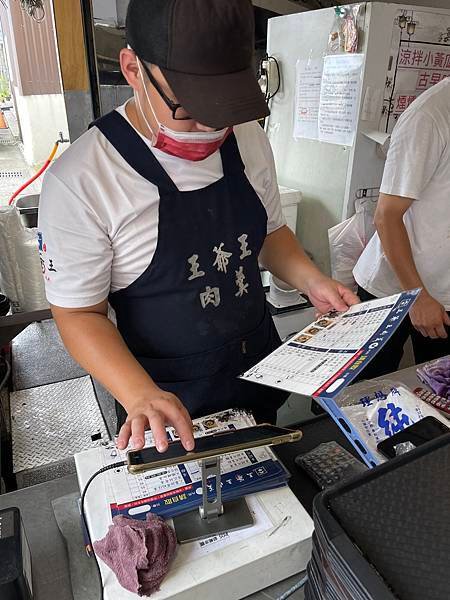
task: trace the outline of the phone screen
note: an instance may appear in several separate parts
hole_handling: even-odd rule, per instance
[[[428,416],[413,424],[407,427],[401,431],[384,440],[377,445],[379,451],[388,458],[393,458],[397,455],[395,446],[401,443],[410,442],[416,447],[444,434],[450,433],[450,428],[433,416]]]
[[[263,441],[260,445],[264,445],[264,439],[268,445],[274,437],[281,436],[293,433],[291,430],[270,425],[260,425],[241,429],[222,432],[207,436],[196,438],[195,443],[195,449],[190,452],[185,450],[180,441],[169,442],[168,450],[163,453],[159,453],[155,447],[145,448],[141,450],[133,450],[128,452],[128,456],[129,464],[137,466],[162,460],[168,460],[181,458],[194,454],[204,452],[212,452],[216,450],[224,450],[220,453],[226,453],[228,448],[243,444],[249,444],[249,447],[256,442]],[[196,458],[188,457],[192,460]]]

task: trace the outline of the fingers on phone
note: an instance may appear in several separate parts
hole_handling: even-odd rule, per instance
[[[153,411],[148,415],[148,421],[151,428],[156,448],[160,452],[165,452],[168,447],[168,443],[166,430],[165,425],[165,420],[161,412]]]
[[[140,449],[144,447],[145,441],[145,430],[147,422],[145,415],[139,415],[131,420],[131,441],[133,449]]]
[[[131,422],[127,421],[121,428],[118,437],[117,441],[117,445],[118,449],[122,450],[126,448],[128,444],[131,434]]]
[[[195,445],[193,434],[193,426],[192,421],[185,407],[180,402],[180,406],[172,406],[167,415],[171,425],[175,428],[183,446],[188,451],[193,450]]]

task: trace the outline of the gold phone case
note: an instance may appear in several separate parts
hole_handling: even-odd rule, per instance
[[[235,444],[218,449],[200,452],[193,451],[187,453],[181,457],[164,458],[164,454],[161,454],[161,458],[153,462],[139,465],[134,465],[130,464],[130,455],[135,451],[131,450],[127,452],[128,471],[133,474],[137,474],[146,471],[188,462],[211,458],[231,453],[258,447],[276,445],[299,441],[303,433],[299,430],[291,430],[285,429],[286,433],[272,437],[245,443]],[[262,426],[268,426],[271,424],[260,424],[255,427]]]

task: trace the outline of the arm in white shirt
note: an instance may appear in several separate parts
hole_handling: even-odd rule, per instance
[[[424,285],[416,268],[409,238],[403,219],[404,215],[414,201],[408,198],[380,193],[375,218],[375,224],[385,253],[404,290],[423,288],[421,293],[410,311],[410,317],[413,325],[424,337],[439,338],[447,338],[445,325],[450,325],[450,320],[443,306],[429,294]]]
[[[350,290],[338,282],[333,280],[321,273],[306,254],[292,231],[285,225],[271,233],[266,238],[259,256],[260,263],[274,275],[294,288],[306,293],[311,302],[321,314],[334,310],[345,311],[350,306],[359,302],[357,296]]]
[[[410,241],[403,218],[413,202],[421,202],[422,192],[431,180],[436,169],[439,164],[444,147],[444,143],[438,128],[432,117],[423,111],[411,110],[403,114],[394,130],[386,162],[375,218],[375,224],[385,253],[404,290],[420,287],[424,289],[409,313],[414,327],[424,336],[434,338],[446,338],[447,334],[444,325],[450,325],[450,320],[443,306],[427,292],[416,267]]]

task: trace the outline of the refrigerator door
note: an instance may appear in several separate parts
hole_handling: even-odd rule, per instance
[[[316,139],[294,138],[296,85],[296,65],[299,60],[319,68],[327,51],[328,38],[335,18],[334,9],[324,9],[269,19],[268,36],[268,53],[278,60],[281,70],[281,89],[271,102],[271,112],[266,128],[274,152],[279,184],[302,190],[303,197],[297,231],[298,236],[319,267],[326,272],[330,271],[328,229],[353,215],[356,199],[375,203],[379,193],[390,134],[399,116],[418,95],[450,74],[450,9],[372,2],[360,4],[358,24],[360,40],[358,52],[364,55],[360,89],[357,101],[358,116],[353,144],[348,146],[322,142]]]
[[[329,8],[269,19],[268,34],[268,54],[276,58],[281,68],[281,89],[271,102],[271,112],[266,128],[274,152],[279,184],[301,190],[304,198],[297,233],[305,247],[313,256],[317,265],[325,271],[329,271],[329,258],[327,230],[342,220],[348,171],[352,152],[350,147],[303,138],[294,139],[294,121],[296,86],[296,66],[298,60],[309,61],[320,68],[327,50],[328,40],[335,17],[335,9]],[[359,26],[363,31],[366,17],[365,2],[360,9]],[[365,36],[361,36],[359,52],[365,53]]]

